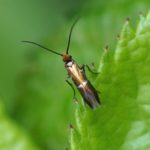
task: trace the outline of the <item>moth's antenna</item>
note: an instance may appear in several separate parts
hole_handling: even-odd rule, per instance
[[[70,43],[71,39],[72,31],[75,25],[79,19],[79,16],[74,22],[71,27],[69,34],[68,42],[67,47],[66,54],[68,54],[69,48],[70,47]]]
[[[46,50],[58,55],[62,56],[64,55],[55,51],[45,47],[37,43],[30,41],[21,41],[23,42],[33,44],[38,46]]]

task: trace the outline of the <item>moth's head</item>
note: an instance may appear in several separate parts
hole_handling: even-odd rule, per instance
[[[63,54],[62,58],[63,56],[63,61],[66,62],[68,62],[72,60],[72,56],[68,54],[64,53],[66,54]]]

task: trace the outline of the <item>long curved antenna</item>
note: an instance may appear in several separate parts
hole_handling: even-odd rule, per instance
[[[75,25],[79,19],[81,17],[78,17],[74,22],[71,27],[69,34],[68,44],[67,45],[66,53],[67,55],[69,50],[70,44],[71,39],[72,31]]]
[[[38,46],[46,50],[58,55],[62,56],[64,55],[55,51],[45,47],[37,43],[30,41],[21,41],[23,42],[33,44]]]

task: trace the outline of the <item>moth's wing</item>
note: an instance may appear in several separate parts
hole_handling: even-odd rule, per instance
[[[100,102],[99,97],[97,92],[90,82],[87,82],[86,86],[81,86],[79,90],[85,102],[86,103],[92,108],[94,109],[95,108],[99,106],[100,104]]]

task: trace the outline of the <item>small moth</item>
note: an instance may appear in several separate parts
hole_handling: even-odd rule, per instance
[[[36,45],[44,49],[60,56],[61,56],[65,64],[65,67],[68,73],[68,78],[67,76],[66,82],[70,85],[73,90],[74,94],[74,99],[75,97],[75,90],[72,83],[70,83],[68,79],[71,78],[74,84],[77,88],[83,98],[85,103],[87,104],[93,109],[100,105],[100,99],[97,91],[91,83],[87,78],[85,72],[85,68],[86,66],[88,70],[92,72],[92,71],[88,65],[83,65],[80,67],[72,57],[69,53],[70,42],[71,40],[72,31],[75,25],[78,20],[77,18],[73,24],[72,25],[69,34],[68,42],[66,52],[63,54],[59,53],[55,51],[45,47],[41,45],[31,41],[23,41],[21,42],[30,43]]]

